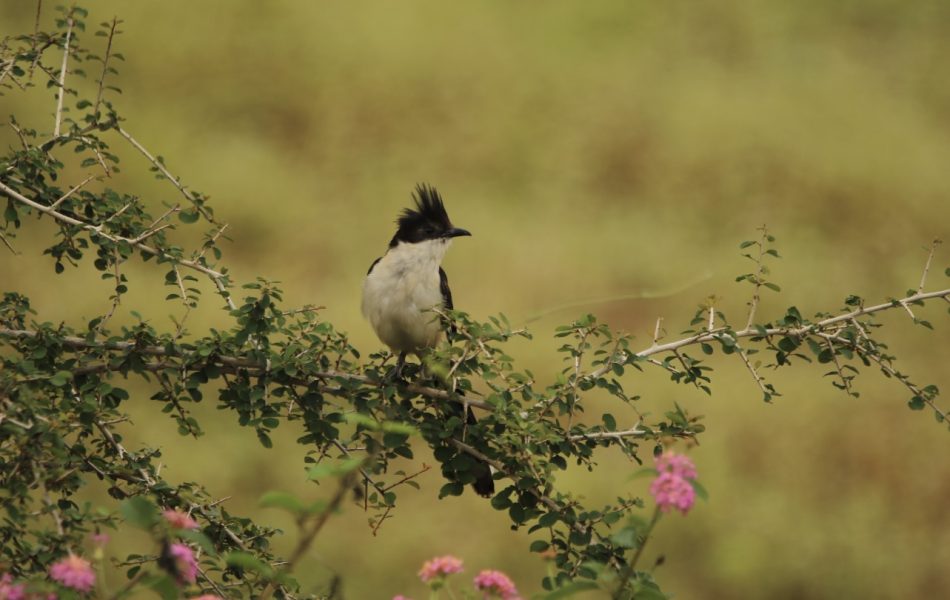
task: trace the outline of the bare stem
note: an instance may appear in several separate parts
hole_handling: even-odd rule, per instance
[[[936,248],[942,241],[936,238],[931,244],[927,260],[917,289],[917,293],[921,293],[925,285],[926,280]]]
[[[196,209],[205,219],[214,224],[216,222],[211,215],[195,196],[183,186],[179,180],[168,171],[163,162],[159,160],[154,156],[140,143],[134,138],[122,127],[115,127],[119,134],[123,137],[152,163],[155,168],[170,182],[177,188],[180,192]]]
[[[94,105],[93,114],[94,118],[98,121],[99,117],[99,109],[103,95],[104,83],[108,70],[108,63],[111,56],[111,50],[118,21],[117,18],[113,18],[108,36],[106,51],[103,60],[103,65],[100,78],[98,84],[98,88],[96,100]]]
[[[67,32],[64,47],[63,58],[58,83],[59,88],[57,102],[53,135],[56,137],[60,136],[62,117],[63,105],[65,93],[65,79],[67,71],[67,66],[69,54],[69,47],[71,38],[71,34],[74,22],[71,16],[67,18]]]
[[[350,492],[356,481],[356,471],[351,471],[342,477],[334,495],[325,509],[302,534],[294,550],[284,565],[285,571],[290,572],[305,554],[332,514],[337,511],[345,495]],[[277,584],[272,580],[259,596],[259,600],[268,600],[276,590]]]
[[[655,507],[653,516],[643,537],[643,540],[640,542],[634,555],[630,562],[624,566],[618,586],[613,595],[614,600],[621,598],[621,595],[634,572],[637,564],[642,555],[644,549],[653,529],[658,521],[661,515],[659,507]]]

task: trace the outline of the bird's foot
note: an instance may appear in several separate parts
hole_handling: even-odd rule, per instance
[[[396,365],[386,374],[385,381],[389,383],[403,380],[402,373],[406,363],[406,353],[403,352],[399,354]]]

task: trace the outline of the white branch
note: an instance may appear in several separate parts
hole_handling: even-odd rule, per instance
[[[73,20],[70,16],[67,20],[68,25],[64,49],[63,59],[59,78],[58,82],[59,88],[55,118],[55,122],[53,134],[55,138],[60,135],[62,116],[63,104],[65,92],[65,81],[69,52],[69,46],[71,38],[71,33],[73,26]]]

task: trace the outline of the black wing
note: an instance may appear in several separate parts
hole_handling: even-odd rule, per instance
[[[378,257],[380,258],[375,259],[367,272],[368,276],[379,261],[380,261],[382,257]]]
[[[441,294],[443,299],[443,307],[450,310],[454,309],[451,291],[448,284],[447,276],[444,270],[440,267],[439,269]]]

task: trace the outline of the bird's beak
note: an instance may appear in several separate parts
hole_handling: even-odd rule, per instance
[[[472,234],[468,231],[464,229],[458,228],[451,228],[445,235],[445,237],[449,238],[463,236],[471,236]]]

